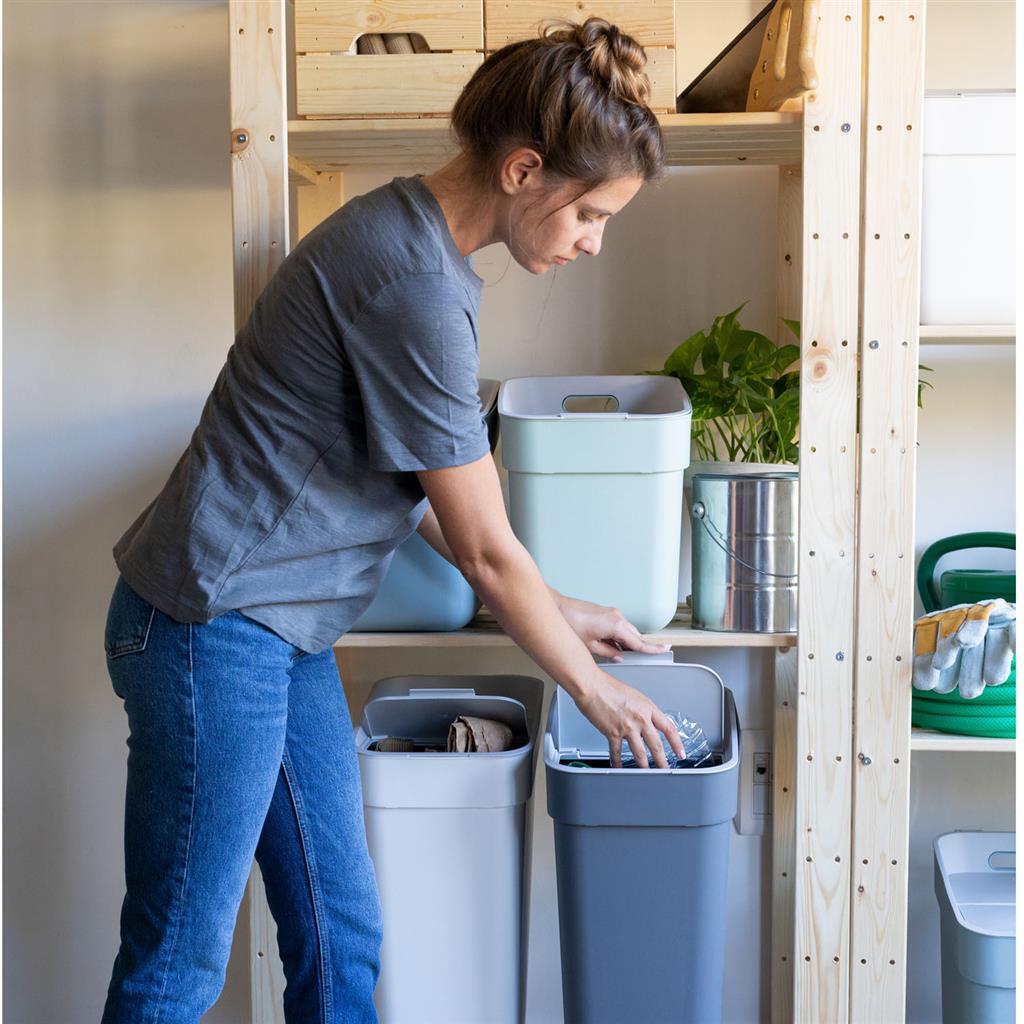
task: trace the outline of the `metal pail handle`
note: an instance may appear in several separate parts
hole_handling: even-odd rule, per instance
[[[773,573],[750,564],[742,559],[728,547],[728,543],[717,528],[706,515],[706,508],[703,502],[698,501],[693,504],[692,514],[693,518],[699,520],[714,543],[730,558],[749,570],[769,577],[792,580],[798,578],[798,573],[788,574]]]

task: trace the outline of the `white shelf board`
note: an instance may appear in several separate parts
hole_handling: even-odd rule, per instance
[[[1016,740],[956,735],[914,727],[911,731],[911,751],[1016,752]]]
[[[1014,344],[1016,339],[1016,326],[1012,324],[1006,325],[983,324],[979,325],[920,325],[920,344],[945,345],[971,345]]]
[[[515,643],[494,621],[485,610],[465,628],[454,632],[428,632],[424,633],[402,632],[370,633],[350,632],[337,641],[335,648],[368,648],[379,647],[402,648],[420,647],[441,648],[493,648],[514,647]],[[796,634],[779,634],[740,632],[714,632],[695,628],[691,625],[689,608],[681,606],[675,618],[665,629],[644,636],[653,643],[669,644],[675,647],[751,647],[786,648],[796,645]]]

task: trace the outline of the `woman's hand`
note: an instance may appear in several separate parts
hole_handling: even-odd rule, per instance
[[[616,662],[621,661],[620,650],[628,650],[649,654],[663,653],[671,649],[668,645],[651,644],[644,640],[635,626],[626,619],[618,609],[599,605],[557,594],[556,600],[563,616],[591,653],[609,658]]]
[[[681,759],[685,756],[684,748],[674,724],[656,704],[639,692],[604,672],[596,666],[595,677],[585,693],[574,698],[582,713],[608,738],[610,763],[616,768],[621,767],[622,741],[626,739],[639,767],[646,768],[650,767],[644,744],[649,748],[654,760],[654,767],[664,768],[668,766],[659,732],[664,734],[676,756]]]

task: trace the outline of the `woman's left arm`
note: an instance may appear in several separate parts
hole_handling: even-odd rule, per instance
[[[670,648],[645,642],[637,629],[616,609],[568,597],[549,586],[547,587],[560,612],[591,653],[610,658],[615,662],[622,661],[620,651],[624,649],[653,654],[662,652]],[[419,533],[435,551],[457,568],[457,563],[445,539],[433,509],[429,506],[418,528]]]

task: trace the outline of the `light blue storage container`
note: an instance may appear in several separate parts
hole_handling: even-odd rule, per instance
[[[941,934],[943,1024],[1012,1024],[1015,1017],[1015,832],[953,832],[935,839],[935,888],[940,910]]]
[[[512,529],[533,557],[547,583],[568,596],[619,608],[642,632],[653,632],[669,624],[677,610],[683,471],[689,463],[691,404],[679,381],[673,377],[636,375],[514,378],[503,383],[498,400],[504,464],[508,471],[509,511]]]
[[[418,533],[413,533],[395,552],[390,566],[372,603],[351,628],[351,632],[400,632],[404,631],[445,632],[458,630],[466,626],[479,609],[481,602],[460,572],[434,550]],[[481,412],[487,427],[492,452],[496,444],[498,435],[497,400],[500,382],[482,377],[479,382]]]

